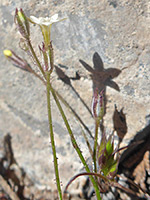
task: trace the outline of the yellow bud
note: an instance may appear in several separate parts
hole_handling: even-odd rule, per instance
[[[18,15],[21,21],[24,22],[25,20],[25,18],[22,12],[20,11],[18,11]]]
[[[4,50],[3,53],[6,57],[11,57],[12,56],[12,52],[9,50]]]

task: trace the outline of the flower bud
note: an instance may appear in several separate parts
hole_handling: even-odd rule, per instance
[[[123,107],[119,112],[118,110],[116,105],[115,104],[115,109],[113,117],[114,130],[116,131],[119,138],[119,141],[123,141],[122,140],[126,134],[127,133],[127,129],[126,116],[123,111]]]
[[[50,62],[49,61],[49,57],[47,56],[47,52],[45,46],[44,42],[43,44],[42,42],[42,47],[39,46],[39,49],[42,55],[42,66],[44,71],[48,71]]]
[[[37,18],[33,16],[30,16],[30,19],[29,19],[31,23],[39,25],[41,29],[43,36],[46,50],[47,49],[48,49],[49,44],[51,40],[50,36],[51,34],[51,28],[52,24],[57,22],[65,20],[67,18],[61,19],[58,18],[58,14],[56,14],[54,15],[49,18],[50,17],[42,18],[44,17]]]
[[[103,89],[100,93],[98,90],[98,89],[97,87],[94,91],[92,103],[92,113],[95,119],[101,120],[103,118],[104,112],[104,97],[103,93],[104,95],[104,91]]]
[[[3,51],[4,55],[11,61],[12,61],[15,66],[24,70],[27,71],[31,72],[32,70],[29,64],[24,60],[14,53],[13,51],[7,49]]]
[[[21,34],[24,38],[28,40],[30,36],[30,32],[29,23],[26,16],[25,15],[22,9],[21,8],[18,12],[18,9],[16,9],[15,16],[15,21],[18,27],[18,29]]]
[[[118,168],[118,164],[119,160],[117,156],[117,158],[115,158],[114,149],[114,141],[111,135],[106,141],[106,137],[105,134],[104,134],[101,140],[101,141],[98,152],[98,163],[102,173],[103,173],[105,177],[112,178],[116,175]]]
[[[6,57],[11,57],[12,55],[12,51],[8,50],[4,50],[3,53]]]

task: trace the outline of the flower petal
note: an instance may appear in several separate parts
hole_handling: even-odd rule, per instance
[[[58,18],[58,14],[56,14],[52,16],[50,21],[52,22],[50,23],[54,23],[59,21]]]
[[[58,19],[58,14],[57,14],[53,15],[53,16],[49,18],[49,17],[44,18],[42,17],[37,18],[33,16],[30,16],[30,21],[35,24],[37,24],[41,26],[45,26],[49,27],[51,24],[61,21],[65,20],[67,18],[62,19]]]
[[[30,18],[31,22],[36,24],[40,24],[40,19],[33,16],[30,16]]]

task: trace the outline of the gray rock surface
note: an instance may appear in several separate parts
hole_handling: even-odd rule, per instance
[[[23,8],[27,15],[42,16],[49,16],[58,13],[60,17],[67,17],[67,20],[61,22],[53,25],[52,30],[52,37],[55,53],[55,65],[61,64],[65,66],[63,69],[67,75],[73,77],[78,70],[82,79],[71,82],[74,87],[88,106],[91,107],[92,89],[92,82],[87,72],[78,60],[81,59],[93,67],[92,58],[94,53],[97,52],[103,60],[105,69],[112,68],[123,69],[122,73],[114,80],[120,88],[119,92],[110,87],[107,87],[107,113],[105,117],[105,125],[110,132],[113,129],[112,118],[115,103],[120,110],[123,106],[126,114],[128,128],[128,132],[122,143],[126,143],[129,140],[140,130],[145,127],[145,117],[150,114],[150,44],[150,4],[149,0],[138,1],[120,0],[96,0],[78,1],[64,0],[54,1],[42,0],[43,1],[30,0],[24,1],[0,0],[0,61],[0,139],[8,132],[11,134],[12,138],[14,153],[18,163],[23,167],[41,189],[47,188],[54,189],[55,187],[53,169],[53,164],[49,139],[46,104],[46,91],[41,82],[28,73],[14,67],[5,58],[2,53],[5,48],[9,48],[23,56],[25,53],[20,50],[18,45],[20,36],[16,29],[13,18],[15,12],[15,8]],[[72,146],[68,135],[60,115],[53,101],[53,118],[59,165],[62,182],[64,186],[70,178],[82,167]],[[88,112],[74,92],[57,78],[55,72],[53,75],[53,85],[71,105],[82,118],[86,125],[93,131],[93,120]],[[73,116],[68,113],[68,117],[76,137],[85,156],[88,157],[88,152],[81,134],[81,129]],[[33,34],[32,41],[38,51],[37,45],[41,44],[38,27],[32,27]],[[66,113],[68,110],[64,108]]]

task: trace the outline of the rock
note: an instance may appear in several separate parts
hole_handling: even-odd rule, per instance
[[[104,124],[109,133],[113,130],[112,118],[114,110],[115,103],[120,111],[124,106],[124,112],[126,116],[128,131],[123,141],[122,145],[127,144],[134,136],[137,132],[145,127],[145,117],[150,114],[150,103],[149,99],[150,95],[150,70],[149,66],[150,62],[150,47],[149,43],[150,39],[149,29],[150,21],[150,5],[148,0],[138,1],[121,0],[117,1],[113,0],[108,0],[94,1],[90,0],[78,2],[69,0],[53,1],[42,1],[28,0],[25,2],[18,0],[14,2],[10,0],[2,1],[0,7],[1,24],[0,25],[0,48],[1,52],[6,48],[12,49],[21,56],[25,54],[20,50],[18,45],[20,36],[16,29],[13,19],[16,7],[22,7],[27,15],[42,16],[48,16],[57,13],[62,17],[67,17],[67,20],[52,25],[52,37],[55,53],[55,65],[62,64],[62,68],[68,77],[74,77],[77,71],[81,77],[79,80],[71,80],[71,84],[89,108],[91,107],[92,91],[92,81],[89,76],[89,74],[79,62],[79,58],[93,67],[92,59],[95,52],[99,54],[104,64],[104,69],[115,68],[122,71],[120,75],[113,80],[119,87],[120,93],[111,87],[106,87],[107,103],[107,109]],[[45,188],[53,190],[56,188],[54,179],[53,160],[49,140],[49,135],[46,105],[46,90],[42,83],[30,74],[12,66],[1,53],[0,78],[0,137],[9,132],[12,138],[12,144],[16,160],[39,188]],[[53,100],[52,105],[54,128],[61,179],[64,186],[71,177],[77,173],[82,166],[72,146],[64,124]],[[60,80],[54,71],[52,82],[54,87],[73,108],[92,132],[94,131],[94,122],[90,114],[74,91]],[[90,156],[85,145],[85,141],[81,135],[82,131],[75,118],[69,113],[67,109],[63,106],[75,135],[86,158]],[[41,43],[41,34],[38,27],[32,27],[31,32],[33,35],[31,39],[36,50]],[[26,59],[30,59],[25,55]]]

